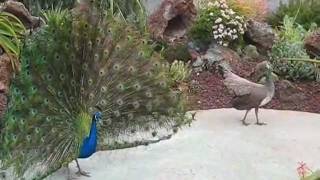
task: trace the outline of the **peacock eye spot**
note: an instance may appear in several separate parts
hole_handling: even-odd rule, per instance
[[[77,85],[76,84],[75,80],[71,80],[71,85],[73,86]]]
[[[88,82],[89,85],[92,85],[93,84],[93,80],[91,79],[89,79]]]
[[[120,68],[121,67],[117,64],[116,63],[113,67],[114,70],[118,71]]]
[[[108,33],[112,33],[112,31],[110,27],[107,31]]]
[[[107,104],[106,99],[105,101],[104,99],[100,101],[100,103],[103,107],[104,106]]]
[[[82,66],[83,70],[88,70],[88,64],[86,63],[85,62]]]
[[[146,42],[148,41],[144,40],[142,42],[144,45],[148,43]]]
[[[89,26],[87,23],[83,26],[86,28],[90,27]]]
[[[65,75],[64,74],[60,74],[60,80],[63,80],[61,81],[65,80]]]
[[[92,93],[90,93],[89,98],[89,99],[93,99],[94,98],[94,94]]]
[[[100,70],[99,73],[100,76],[103,76],[104,74],[104,70]]]
[[[24,102],[26,101],[26,97],[24,96],[20,99]]]
[[[128,115],[128,119],[131,120],[135,117],[134,116],[133,113],[129,113]]]
[[[52,77],[49,73],[47,76],[47,80],[51,81],[52,79]]]
[[[57,54],[55,57],[56,60],[59,60],[60,58],[59,54],[58,56]]]
[[[122,48],[118,45],[116,47],[117,52],[118,51]]]
[[[107,88],[104,86],[101,87],[101,91],[102,93],[106,92]]]
[[[144,56],[144,52],[141,51],[137,54],[140,56]]]
[[[58,93],[58,97],[62,97],[63,95],[63,94],[60,90]]]
[[[118,99],[117,102],[118,105],[121,106],[122,106],[124,102],[123,101],[122,99]]]

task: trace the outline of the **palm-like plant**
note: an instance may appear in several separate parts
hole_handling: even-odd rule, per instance
[[[1,47],[10,58],[13,70],[16,72],[19,66],[19,62],[18,60],[19,58],[21,45],[21,41],[24,37],[24,35],[26,30],[23,24],[18,18],[11,14],[6,12],[0,12],[0,45]]]

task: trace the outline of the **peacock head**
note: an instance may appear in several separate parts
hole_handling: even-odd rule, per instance
[[[95,112],[94,114],[94,118],[97,122],[98,121],[102,119],[102,114],[99,110],[98,112]]]

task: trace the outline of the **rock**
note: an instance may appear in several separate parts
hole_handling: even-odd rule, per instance
[[[12,76],[13,70],[12,72],[12,67],[10,58],[5,54],[3,54],[0,58],[0,91],[2,90],[2,92],[7,93],[8,93],[10,84],[10,81]]]
[[[19,19],[20,19],[27,29],[34,29],[41,26],[43,23],[44,25],[44,21],[39,17],[32,16],[23,3],[12,0],[7,0],[0,9],[2,11],[10,13],[14,15]]]
[[[258,59],[260,55],[257,50],[256,46],[252,45],[249,45],[245,47],[243,51],[244,56],[249,57],[247,58],[251,60],[254,59]]]
[[[290,81],[286,80],[282,80],[277,83],[276,84],[276,91],[275,95],[279,98],[281,102],[290,103],[299,104],[299,102],[306,100],[307,97],[305,96],[303,92],[301,92],[299,88],[295,87]]]
[[[6,54],[4,54],[0,56],[0,95],[0,116],[1,118],[6,109],[7,103],[7,96],[6,96],[9,91],[10,82],[12,75],[13,71],[12,70],[11,62],[9,58]]]
[[[244,36],[245,41],[256,46],[259,52],[266,55],[268,51],[270,51],[276,39],[276,35],[273,31],[272,27],[266,23],[262,22],[258,22],[253,20],[250,20],[248,21],[247,30]]]
[[[305,39],[305,48],[307,52],[310,56],[312,58],[318,58],[316,59],[320,58],[320,27],[318,30],[313,33]]]
[[[186,34],[189,28],[195,20],[197,12],[194,3],[193,5],[193,0],[164,0],[161,5],[154,13],[150,15],[148,22],[148,28],[152,36],[155,40],[162,41],[169,43],[174,43],[183,42],[186,38]]]
[[[203,60],[199,55],[196,60],[196,62],[195,60],[192,64],[192,66],[196,68],[201,67],[204,65],[204,61]]]
[[[205,55],[204,54],[203,58],[206,62],[206,66],[209,68],[214,65],[223,61],[230,65],[231,69],[238,71],[237,70],[238,66],[235,66],[237,63],[238,65],[241,60],[240,56],[236,52],[229,48],[220,46],[216,44],[211,44]]]

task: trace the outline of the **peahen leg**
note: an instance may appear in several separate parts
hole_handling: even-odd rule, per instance
[[[251,110],[247,110],[243,119],[242,120],[242,124],[246,126],[250,125],[250,123],[245,122],[247,116],[250,111]]]
[[[256,124],[261,126],[262,125],[267,125],[267,124],[263,122],[259,122],[258,113],[259,108],[255,108],[255,112],[257,123]]]
[[[89,173],[81,170],[80,166],[77,160],[78,159],[75,160],[77,164],[78,172],[76,174],[80,176],[82,175],[83,176],[90,177]]]

